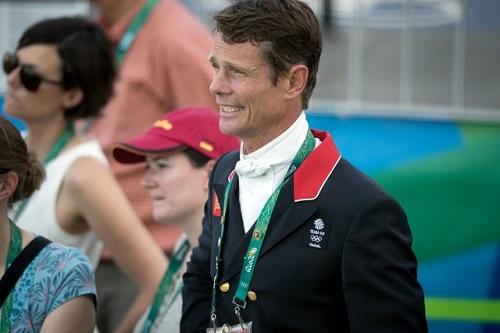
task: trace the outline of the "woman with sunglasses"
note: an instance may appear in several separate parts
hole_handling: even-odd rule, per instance
[[[40,185],[44,177],[43,167],[33,154],[27,150],[25,142],[15,127],[4,117],[0,116],[0,273],[2,288],[5,288],[4,282],[13,270],[20,270],[20,276],[6,298],[0,296],[1,311],[0,324],[0,332],[92,332],[95,320],[95,282],[91,264],[87,257],[79,250],[52,242],[45,246],[28,262],[28,266],[23,270],[19,268],[19,260],[41,240],[32,234],[18,228],[8,217],[8,209],[15,202],[30,196]]]
[[[75,128],[75,121],[98,116],[100,108],[106,103],[112,92],[114,68],[109,41],[95,24],[79,18],[60,18],[46,20],[33,25],[26,30],[19,41],[15,54],[6,54],[3,59],[4,70],[7,74],[7,92],[5,96],[5,112],[24,121],[28,129],[26,140],[29,147],[36,152],[45,165],[47,176],[39,191],[13,208],[11,215],[17,225],[52,240],[81,249],[90,259],[95,268],[99,260],[103,244],[110,249],[119,266],[140,288],[139,294],[123,320],[120,329],[130,330],[150,302],[166,265],[166,259],[129,204],[108,167],[107,162],[97,141],[78,132]]]

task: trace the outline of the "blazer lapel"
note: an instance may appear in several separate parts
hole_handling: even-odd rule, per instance
[[[239,272],[243,263],[243,258],[248,247],[250,236],[252,233],[252,229],[245,235],[239,200],[239,182],[237,176],[235,175],[232,187],[229,194],[228,211],[228,216],[225,227],[225,236],[223,241],[222,260],[223,273],[220,281],[226,281]]]
[[[272,215],[272,218],[266,234],[264,242],[259,256],[263,256],[274,246],[298,228],[312,216],[317,209],[313,202],[306,202],[294,203],[293,196],[293,179],[290,180],[282,189]]]

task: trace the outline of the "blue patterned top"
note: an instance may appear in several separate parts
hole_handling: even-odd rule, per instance
[[[80,251],[74,248],[64,246],[57,243],[49,243],[37,256],[26,269],[15,286],[11,318],[11,331],[18,333],[33,332],[39,332],[45,319],[50,313],[69,300],[84,295],[91,295],[95,301],[96,293],[94,272],[89,259]]]

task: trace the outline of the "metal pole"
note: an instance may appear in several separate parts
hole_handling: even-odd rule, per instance
[[[362,0],[354,0],[355,5],[353,12],[353,19],[350,23],[350,33],[348,53],[349,58],[348,67],[348,84],[347,101],[349,112],[352,114],[355,108],[359,108],[362,104],[362,88],[363,66],[363,15]]]
[[[329,31],[331,29],[332,25],[332,21],[331,4],[331,0],[324,0],[323,3],[323,22],[325,30]]]
[[[412,104],[412,90],[413,86],[412,82],[413,72],[413,62],[414,40],[414,35],[413,31],[414,27],[414,21],[413,0],[407,0],[405,3],[405,30],[401,33],[400,68],[400,106],[404,109],[410,108]]]
[[[452,68],[452,80],[451,84],[452,90],[452,114],[461,115],[465,109],[464,96],[465,66],[466,50],[465,46],[466,40],[466,26],[467,0],[460,0],[462,12],[460,20],[456,25],[454,43],[454,54]]]

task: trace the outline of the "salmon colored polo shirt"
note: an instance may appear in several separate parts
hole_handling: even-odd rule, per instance
[[[129,200],[159,245],[166,251],[170,252],[181,231],[174,225],[162,225],[152,220],[152,203],[147,193],[140,185],[144,170],[144,164],[136,165],[126,165],[117,163],[112,157],[111,152],[114,144],[142,134],[158,119],[164,114],[174,109],[190,106],[202,106],[216,108],[215,99],[208,91],[212,71],[207,59],[212,47],[212,38],[207,29],[182,5],[174,0],[160,0],[139,32],[123,60],[114,88],[114,95],[103,110],[103,115],[93,123],[90,131],[100,142],[109,161],[113,172]],[[112,41],[117,44],[140,9],[145,1],[141,0],[135,3],[121,20],[110,26],[103,25]]]

